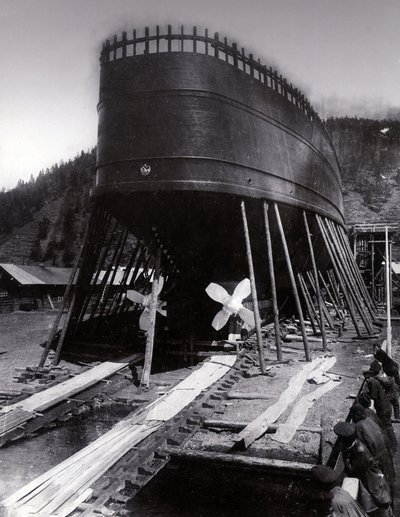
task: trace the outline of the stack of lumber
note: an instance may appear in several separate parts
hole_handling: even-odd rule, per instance
[[[23,427],[24,424],[29,420],[35,416],[31,413],[20,409],[16,409],[9,413],[4,413],[0,414],[0,435],[3,435],[17,428]]]
[[[0,413],[0,438],[17,427],[22,427],[24,423],[35,417],[37,413],[40,413],[54,406],[62,401],[69,399],[78,393],[101,381],[103,379],[115,373],[121,369],[127,366],[127,363],[117,363],[105,362],[83,373],[40,392],[34,394],[23,400],[1,408]]]
[[[40,515],[42,517],[56,516],[65,517],[74,511],[76,507],[89,497],[91,493],[90,486],[133,447],[160,428],[167,419],[172,418],[204,390],[228,372],[236,360],[236,356],[216,356],[191,373],[186,379],[173,388],[168,393],[145,408],[139,413],[119,423],[112,429],[88,446],[58,465],[1,502],[2,507],[7,508],[10,516]]]
[[[81,374],[49,388],[44,391],[37,393],[22,401],[2,409],[0,413],[10,411],[17,407],[32,412],[37,411],[39,412],[47,409],[55,405],[61,401],[71,397],[80,392],[99,382],[105,378],[114,374],[121,369],[127,366],[127,363],[121,363],[105,362]]]

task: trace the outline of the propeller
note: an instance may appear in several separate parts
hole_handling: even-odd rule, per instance
[[[234,290],[233,294],[229,295],[227,291],[221,286],[215,283],[210,283],[205,290],[211,299],[222,304],[222,308],[215,316],[212,322],[213,328],[218,331],[224,327],[228,321],[231,315],[238,315],[247,326],[254,328],[255,324],[254,315],[252,311],[243,307],[242,302],[251,292],[250,281],[246,278],[239,283]]]
[[[144,309],[139,319],[139,326],[141,330],[147,331],[150,325],[150,313],[151,293],[146,295],[134,290],[127,290],[126,297],[131,301],[138,304],[142,305]],[[163,287],[164,283],[164,278],[160,275],[156,293],[158,301],[157,304],[157,312],[163,316],[167,316],[166,306],[166,302],[158,299]]]

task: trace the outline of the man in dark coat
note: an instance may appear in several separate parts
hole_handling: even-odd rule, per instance
[[[341,440],[342,453],[345,466],[345,471],[348,476],[357,478],[360,480],[358,501],[369,516],[380,517],[389,517],[392,515],[390,506],[392,501],[390,493],[390,489],[376,461],[372,456],[366,447],[356,436],[356,428],[353,423],[345,422],[340,422],[334,426],[334,432]]]
[[[391,420],[392,408],[389,398],[381,381],[379,375],[381,368],[379,361],[373,361],[370,366],[370,370],[363,373],[366,379],[367,391],[370,397],[374,402],[376,412],[386,430],[388,436],[393,450],[397,451],[397,440],[393,429]]]
[[[399,393],[400,383],[399,368],[398,364],[384,351],[378,347],[374,355],[376,360],[381,363],[383,372],[385,373],[389,380],[389,382],[383,385],[384,388],[388,395],[390,401],[393,407],[394,416],[395,420],[400,421]]]
[[[365,411],[366,417],[370,417],[376,424],[378,424],[383,433],[385,440],[387,446],[393,458],[395,452],[392,448],[391,442],[389,438],[385,427],[380,419],[376,413],[371,407],[371,398],[367,392],[362,392],[356,397],[356,402],[363,406]]]
[[[365,445],[372,456],[377,462],[387,481],[392,492],[395,479],[395,473],[392,458],[387,446],[382,432],[378,425],[370,417],[366,417],[364,408],[359,404],[355,403],[350,410],[350,415],[355,425],[357,438]]]
[[[368,515],[361,507],[351,496],[347,491],[336,485],[338,480],[337,474],[334,470],[327,466],[322,465],[318,465],[313,467],[311,471],[315,484],[317,496],[313,513],[314,517],[368,517]]]

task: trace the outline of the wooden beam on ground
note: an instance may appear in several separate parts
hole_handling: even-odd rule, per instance
[[[250,280],[252,298],[256,332],[261,373],[265,374],[266,371],[265,366],[265,361],[261,328],[261,321],[259,312],[258,301],[255,277],[253,261],[250,238],[245,205],[244,201],[241,201],[241,209],[246,249]]]
[[[279,311],[277,299],[276,284],[274,266],[272,245],[268,213],[268,205],[264,200],[263,207],[264,217],[264,221],[267,245],[268,264],[269,270],[269,276],[271,288],[271,292],[273,309],[274,320],[275,338],[275,342],[277,353],[277,359],[282,361],[282,351],[280,331],[279,320]]]
[[[203,427],[207,429],[212,428],[216,429],[227,430],[235,432],[239,432],[245,428],[251,422],[241,421],[232,421],[212,419],[208,419],[203,422]],[[317,427],[299,426],[297,431],[301,432],[301,431],[320,434],[322,430],[321,427]],[[276,432],[280,424],[272,424],[267,431],[268,434],[272,434]]]
[[[244,467],[256,469],[260,469],[276,473],[282,473],[291,474],[294,476],[311,477],[311,471],[313,464],[255,457],[241,455],[237,454],[202,451],[196,451],[171,447],[167,447],[165,451],[168,454],[174,459],[187,462],[204,462],[212,464],[218,464],[237,467]]]
[[[141,381],[141,385],[145,387],[149,386],[152,362],[155,333],[155,327],[157,310],[161,264],[161,257],[162,249],[158,248],[155,259],[154,276],[152,286],[150,307],[149,309],[150,313],[149,317],[150,323],[147,333],[145,357]]]
[[[316,375],[327,366],[331,366],[329,358],[319,358],[305,364],[300,371],[295,374],[289,381],[287,388],[281,393],[277,401],[270,406],[242,430],[234,440],[235,444],[232,448],[243,450],[248,448],[253,442],[264,434],[272,424],[274,424],[287,408],[297,397],[307,379],[312,375]]]
[[[277,203],[274,203],[274,207],[280,235],[284,251],[285,258],[293,293],[300,322],[303,339],[303,342],[306,360],[311,361],[309,349],[307,334],[305,328],[304,319],[301,305],[296,283],[293,270],[290,256],[283,227],[280,216],[279,209]]]

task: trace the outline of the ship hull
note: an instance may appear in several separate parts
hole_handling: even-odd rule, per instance
[[[289,279],[273,205],[279,206],[293,265],[297,272],[311,268],[302,212],[309,214],[311,231],[317,233],[314,214],[319,214],[343,225],[343,208],[340,171],[334,150],[322,123],[308,105],[300,103],[300,97],[291,97],[281,88],[244,71],[215,56],[186,52],[149,53],[128,57],[115,58],[116,54],[108,51],[102,62],[100,87],[97,174],[93,198],[151,248],[157,242],[177,269],[175,292],[170,301],[169,321],[183,320],[198,335],[218,307],[208,299],[203,289],[213,280],[233,291],[234,285],[249,275],[240,202],[245,201],[256,275],[259,300],[270,298],[263,207],[266,201],[269,209],[279,301],[290,312],[293,308],[289,294]],[[328,261],[321,245],[316,250],[320,268],[324,269]]]

